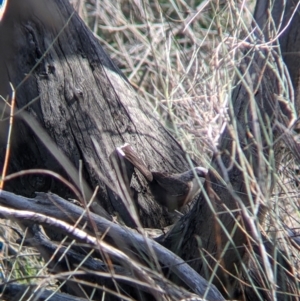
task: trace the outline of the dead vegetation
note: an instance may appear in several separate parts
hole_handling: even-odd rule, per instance
[[[69,191],[77,192],[63,195],[41,194],[34,198],[15,197],[9,193],[1,195],[1,216],[23,225],[16,238],[6,224],[2,236],[6,246],[2,265],[5,271],[7,286],[3,299],[8,300],[42,300],[42,294],[50,295],[51,291],[64,292],[83,300],[199,300],[203,297],[209,300],[235,299],[244,300],[296,300],[299,295],[298,288],[299,244],[297,238],[299,223],[299,189],[297,128],[297,89],[281,59],[279,50],[268,41],[255,40],[252,15],[255,3],[235,1],[90,1],[72,0],[72,4],[116,65],[120,68],[135,90],[140,100],[174,136],[189,156],[188,160],[212,169],[201,200],[208,204],[210,212],[203,210],[200,198],[190,214],[185,216],[168,233],[164,233],[156,241],[149,239],[142,227],[153,223],[143,221],[136,208],[129,212],[137,226],[134,230],[119,225],[125,221],[118,211],[117,224],[104,218],[101,209],[99,216],[89,211],[98,190],[85,199],[84,175],[88,174],[84,166],[76,163],[79,180],[76,184],[70,175],[56,175],[60,183],[64,177],[70,182]],[[264,112],[268,105],[260,107],[254,100],[260,92],[267,98],[273,96],[277,105],[283,109],[265,117]],[[261,58],[265,69],[274,70],[276,87],[272,90],[265,86],[262,77],[266,74],[271,78],[272,74],[250,70]],[[232,101],[239,85],[246,89],[245,95],[249,96],[249,105],[241,114]],[[168,220],[162,212],[144,208],[144,212],[164,218],[162,224],[157,223],[157,228],[165,226]],[[92,171],[109,187],[110,179],[101,167]],[[187,229],[199,227],[198,220],[211,218],[213,222],[199,232]],[[203,232],[213,233],[212,250],[206,244]],[[239,116],[256,120],[247,128],[249,120],[240,127]],[[3,106],[3,122],[8,120],[7,106]],[[63,199],[77,195],[75,205]],[[69,296],[57,294],[51,300],[63,300]],[[226,128],[232,144],[223,141]],[[32,221],[47,228],[46,235],[40,227],[32,226]],[[272,32],[271,40],[276,41],[281,32]],[[225,213],[233,218],[226,224],[222,218]],[[225,187],[229,192],[224,198],[219,197]],[[167,168],[164,164],[167,160],[160,160],[162,168]],[[93,164],[84,157],[83,164]],[[247,239],[235,240],[239,234]],[[235,166],[240,173],[232,175]],[[42,175],[35,181],[44,181]],[[16,298],[12,291],[20,293]],[[228,162],[222,160],[227,154]],[[174,252],[165,250],[161,244]],[[111,213],[110,206],[104,207]],[[13,152],[9,162],[14,160]],[[24,294],[30,283],[30,290]],[[198,214],[204,211],[205,217]],[[229,252],[235,249],[234,256]],[[190,268],[181,257],[195,270]],[[277,118],[279,124],[273,122]]]

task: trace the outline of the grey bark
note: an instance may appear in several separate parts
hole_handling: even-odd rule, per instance
[[[135,226],[135,222],[130,216],[128,207],[122,201],[123,195],[118,195],[118,182],[108,158],[116,147],[126,142],[131,144],[151,170],[174,172],[181,172],[189,168],[184,152],[173,138],[157,121],[148,110],[146,105],[139,101],[132,88],[89,31],[67,2],[60,0],[48,1],[44,0],[34,1],[11,0],[4,20],[0,27],[0,95],[10,95],[9,81],[16,87],[17,99],[17,113],[14,120],[14,132],[11,156],[10,173],[35,167],[53,170],[73,182],[79,191],[82,186],[86,197],[79,200],[84,204],[91,197],[93,189],[99,185],[94,211],[107,218],[105,210],[112,214],[117,210],[128,225]],[[221,268],[216,269],[218,278],[214,277],[215,284],[222,289],[221,282],[227,286],[229,297],[233,297],[237,289],[235,281],[224,272],[223,268],[239,277],[242,263],[247,261],[245,250],[248,240],[243,230],[237,228],[232,236],[232,242],[225,248],[238,218],[253,238],[251,220],[244,209],[250,202],[247,188],[243,182],[245,175],[238,166],[242,162],[241,157],[234,158],[230,152],[236,142],[228,128],[222,137],[219,152],[215,154],[206,186],[207,197],[201,196],[190,214],[181,219],[164,240],[165,245],[179,254],[201,275],[209,279],[211,269],[222,254]],[[241,74],[245,74],[244,82],[238,84],[232,94],[232,125],[236,127],[243,150],[253,169],[253,174],[267,200],[274,185],[272,174],[276,167],[269,157],[271,146],[260,130],[253,109],[248,110],[250,104],[256,103],[264,115],[260,116],[265,126],[269,120],[273,130],[273,142],[281,133],[275,121],[286,127],[286,120],[291,121],[294,116],[289,102],[292,98],[292,91],[286,91],[284,98],[288,100],[286,105],[273,95],[281,95],[280,81],[266,63],[268,57],[272,55],[281,76],[286,75],[278,53],[249,47],[244,50],[249,54],[241,64]],[[149,192],[143,194],[143,188],[147,187],[142,178],[138,177],[135,183],[136,201],[134,205],[138,211],[143,227],[162,227],[171,222],[168,213],[154,202]],[[7,189],[31,197],[35,191],[52,191],[65,198],[74,197],[74,192],[51,177],[26,175],[5,184]],[[298,52],[297,43],[286,43],[298,35],[296,31],[289,31],[290,25],[282,38],[282,49]],[[0,161],[4,158],[8,118],[1,122],[0,137]],[[264,29],[266,1],[257,1],[256,16],[260,26]],[[290,72],[297,96],[298,90],[298,70]],[[263,222],[266,207],[262,205],[258,218]],[[293,8],[292,1],[287,1],[287,17]],[[216,221],[216,214],[212,212],[212,206],[218,214],[224,229]],[[263,41],[269,35],[257,32],[257,36]],[[280,11],[281,1],[276,1],[274,11]],[[280,108],[284,116],[278,113],[274,119],[274,108]],[[275,146],[275,161],[281,157]],[[245,87],[245,81],[251,88],[251,94]],[[262,155],[273,164],[267,165]],[[199,256],[199,244],[201,250],[205,256]],[[292,28],[299,28],[296,20]],[[79,172],[81,159],[84,166]],[[81,173],[84,180],[78,180]],[[216,175],[221,174],[222,182]],[[225,170],[232,163],[232,168]]]
[[[171,135],[166,131],[149,110],[147,105],[139,100],[132,87],[109,58],[67,1],[58,0],[52,1],[31,1],[12,0],[8,2],[7,12],[0,26],[0,66],[1,70],[0,81],[0,95],[11,95],[9,81],[16,89],[17,114],[14,119],[13,136],[9,173],[32,168],[45,168],[59,173],[79,187],[83,186],[86,201],[89,200],[95,187],[99,185],[99,189],[95,203],[101,206],[111,214],[118,212],[127,224],[131,226],[137,225],[130,216],[129,208],[115,192],[119,193],[116,176],[109,161],[109,156],[115,148],[127,142],[131,144],[151,170],[174,172],[182,172],[189,168],[184,152]],[[135,183],[136,198],[134,205],[144,227],[163,227],[171,222],[167,210],[156,204],[147,190],[146,183],[141,176]],[[70,190],[53,178],[41,175],[26,175],[6,183],[6,189],[31,197],[35,191],[52,191],[66,198],[74,196]],[[8,118],[1,122],[0,149],[0,161],[4,158]],[[84,165],[79,171],[81,159]],[[78,180],[82,173],[83,183]],[[9,113],[6,107],[6,118]],[[4,106],[1,101],[2,111]]]
[[[52,290],[37,289],[37,286],[33,285],[29,286],[30,285],[12,283],[10,284],[0,284],[0,290],[3,300],[9,301],[24,300],[28,296],[33,296],[33,300],[38,301],[48,300],[51,301],[85,301],[88,299],[80,298],[61,293],[56,292],[54,295]]]
[[[81,236],[77,235],[74,229],[70,231],[71,225],[81,218],[78,228],[85,226],[85,231],[86,235],[94,236],[95,229],[104,240],[112,246],[118,249],[132,259],[133,263],[139,261],[144,261],[144,266],[155,258],[162,268],[168,268],[181,282],[184,285],[196,294],[201,296],[206,295],[207,300],[223,300],[222,296],[214,286],[209,283],[195,272],[190,266],[175,255],[154,241],[149,239],[133,230],[127,229],[93,213],[83,212],[83,209],[70,203],[56,195],[52,194],[39,193],[35,199],[22,197],[6,191],[1,191],[0,196],[0,217],[5,218],[18,220],[24,224],[25,222],[36,223],[50,228],[52,232],[59,232],[70,237],[80,243],[87,243],[96,250],[92,257],[102,259],[101,255],[105,250],[90,243],[85,236]],[[69,265],[64,265],[65,255],[63,260],[53,262],[50,266],[54,266],[56,273],[67,271],[70,266],[78,264],[82,261],[83,266],[91,270],[95,269],[100,270],[110,269],[105,263],[96,265],[93,259],[84,259],[70,251],[69,258],[71,261]],[[55,255],[55,258],[60,257],[61,247],[57,254],[53,245],[47,242],[33,230],[31,238],[26,240],[38,249],[43,257],[47,261]],[[115,272],[126,273],[118,267],[122,265],[129,274],[134,278],[134,270],[125,262],[120,261],[119,253],[114,256],[112,252],[109,257],[116,265]],[[148,276],[153,278],[157,284],[155,286],[157,289],[159,284],[165,292],[173,290],[174,296],[179,293],[178,289],[171,287],[167,281],[153,273],[152,276],[149,270]],[[76,292],[75,283],[70,283],[72,293]],[[188,294],[185,290],[181,290],[182,299]],[[143,265],[140,269],[148,271]],[[108,279],[105,284],[109,283],[111,286],[111,281]],[[134,279],[131,285],[135,288]],[[142,281],[141,276],[136,279]],[[137,256],[141,253],[141,259]]]

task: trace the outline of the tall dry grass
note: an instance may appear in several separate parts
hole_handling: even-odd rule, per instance
[[[200,165],[209,166],[211,156],[218,146],[218,140],[228,119],[227,109],[236,74],[236,69],[241,59],[238,48],[250,32],[251,16],[255,1],[189,1],[173,0],[157,1],[97,0],[93,1],[71,0],[72,4],[91,29],[105,50],[125,75],[136,90],[141,100],[152,106],[154,112],[160,120],[173,134],[185,149]],[[270,199],[270,208],[266,222],[259,230],[278,241],[278,248],[284,249],[291,262],[297,266],[299,259],[299,253],[290,243],[285,225],[297,231],[299,227],[299,179],[298,174],[299,168],[291,154],[283,145],[284,158],[279,164],[279,172],[276,176],[277,184]],[[29,267],[26,276],[22,270],[22,277],[37,275],[32,271],[35,266],[41,273],[45,270],[39,266],[39,257],[30,248],[14,246],[18,258],[32,258],[31,262],[22,264]],[[19,269],[13,264],[8,255],[4,257],[4,266],[9,264],[8,273],[18,273]],[[3,240],[7,242],[14,240],[2,233]]]

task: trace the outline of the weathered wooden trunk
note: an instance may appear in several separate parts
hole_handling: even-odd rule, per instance
[[[116,212],[129,227],[143,226],[159,228],[170,224],[173,220],[168,211],[155,203],[144,179],[138,172],[133,180],[129,198],[119,185],[118,177],[109,158],[116,148],[126,142],[131,144],[151,171],[183,172],[191,167],[181,147],[156,119],[147,105],[141,101],[127,80],[109,58],[67,1],[61,0],[44,0],[34,1],[10,0],[5,17],[0,25],[0,95],[10,98],[12,94],[10,82],[16,91],[16,106],[13,121],[13,133],[10,154],[9,174],[34,168],[51,170],[74,184],[74,189],[59,179],[39,171],[34,174],[26,174],[5,182],[5,189],[30,197],[37,191],[51,191],[65,198],[75,198],[78,190],[83,195],[78,199],[84,207],[89,202],[96,187],[100,186],[90,209],[109,220]],[[251,38],[241,52],[247,54],[239,66],[241,75],[233,92],[230,107],[230,122],[222,137],[219,152],[215,153],[205,187],[205,191],[189,214],[180,219],[162,243],[186,260],[199,274],[213,281],[227,297],[235,297],[238,289],[235,279],[246,273],[244,265],[249,259],[248,249],[253,244],[253,250],[261,243],[258,224],[264,221],[277,167],[275,163],[280,158],[279,139],[295,118],[293,110],[293,93],[284,80],[289,77],[280,59],[280,53],[261,44],[272,39],[268,32],[256,32],[259,45]],[[0,108],[3,113],[0,130],[0,162],[3,162],[6,151],[10,109],[4,102],[0,102]],[[297,52],[299,43],[289,44],[288,39],[294,39],[295,32],[286,30],[282,37],[282,51]],[[265,26],[266,1],[258,1],[255,15],[261,28]],[[290,70],[298,104],[298,68]],[[287,17],[292,15],[294,1],[287,1]],[[299,28],[299,16],[295,13],[292,26],[287,28]],[[280,2],[276,1],[275,12],[282,11]],[[286,57],[287,66],[294,66],[291,57]],[[284,17],[282,28],[289,23]]]
[[[99,188],[93,208],[96,212],[100,212],[99,205],[111,214],[118,213],[129,226],[136,226],[132,220],[129,205],[117,197],[118,189],[115,173],[109,161],[109,156],[115,149],[126,142],[132,145],[150,169],[158,171],[179,172],[187,170],[189,167],[183,151],[174,139],[155,118],[146,103],[140,100],[131,86],[107,55],[83,22],[73,10],[67,1],[24,1],[12,0],[9,4],[0,28],[1,57],[0,62],[1,73],[0,94],[5,97],[12,94],[9,82],[16,88],[16,103],[9,173],[35,168],[43,168],[57,172],[79,187],[83,186],[86,202],[90,199],[95,188]],[[141,176],[135,183],[136,201],[134,205],[143,226],[161,228],[171,223],[167,210],[156,204],[147,189],[145,180]],[[23,195],[32,196],[35,191],[52,191],[64,197],[74,197],[71,191],[60,181],[48,176],[39,174],[20,177],[5,184],[5,188]],[[6,118],[1,124],[1,146],[0,161],[4,158],[7,128],[9,122]],[[1,101],[1,112],[6,106]],[[9,111],[7,106],[5,116],[8,117]],[[80,169],[80,161],[84,163]]]

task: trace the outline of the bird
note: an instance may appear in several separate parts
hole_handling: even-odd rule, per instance
[[[156,202],[162,206],[166,207],[170,211],[180,210],[179,209],[193,200],[196,195],[200,192],[200,182],[204,183],[206,175],[209,171],[205,168],[199,166],[182,173],[171,174],[157,171],[150,171],[131,146],[130,144],[126,143],[122,146],[117,148],[119,155],[129,161],[145,178],[149,184],[150,190]]]

